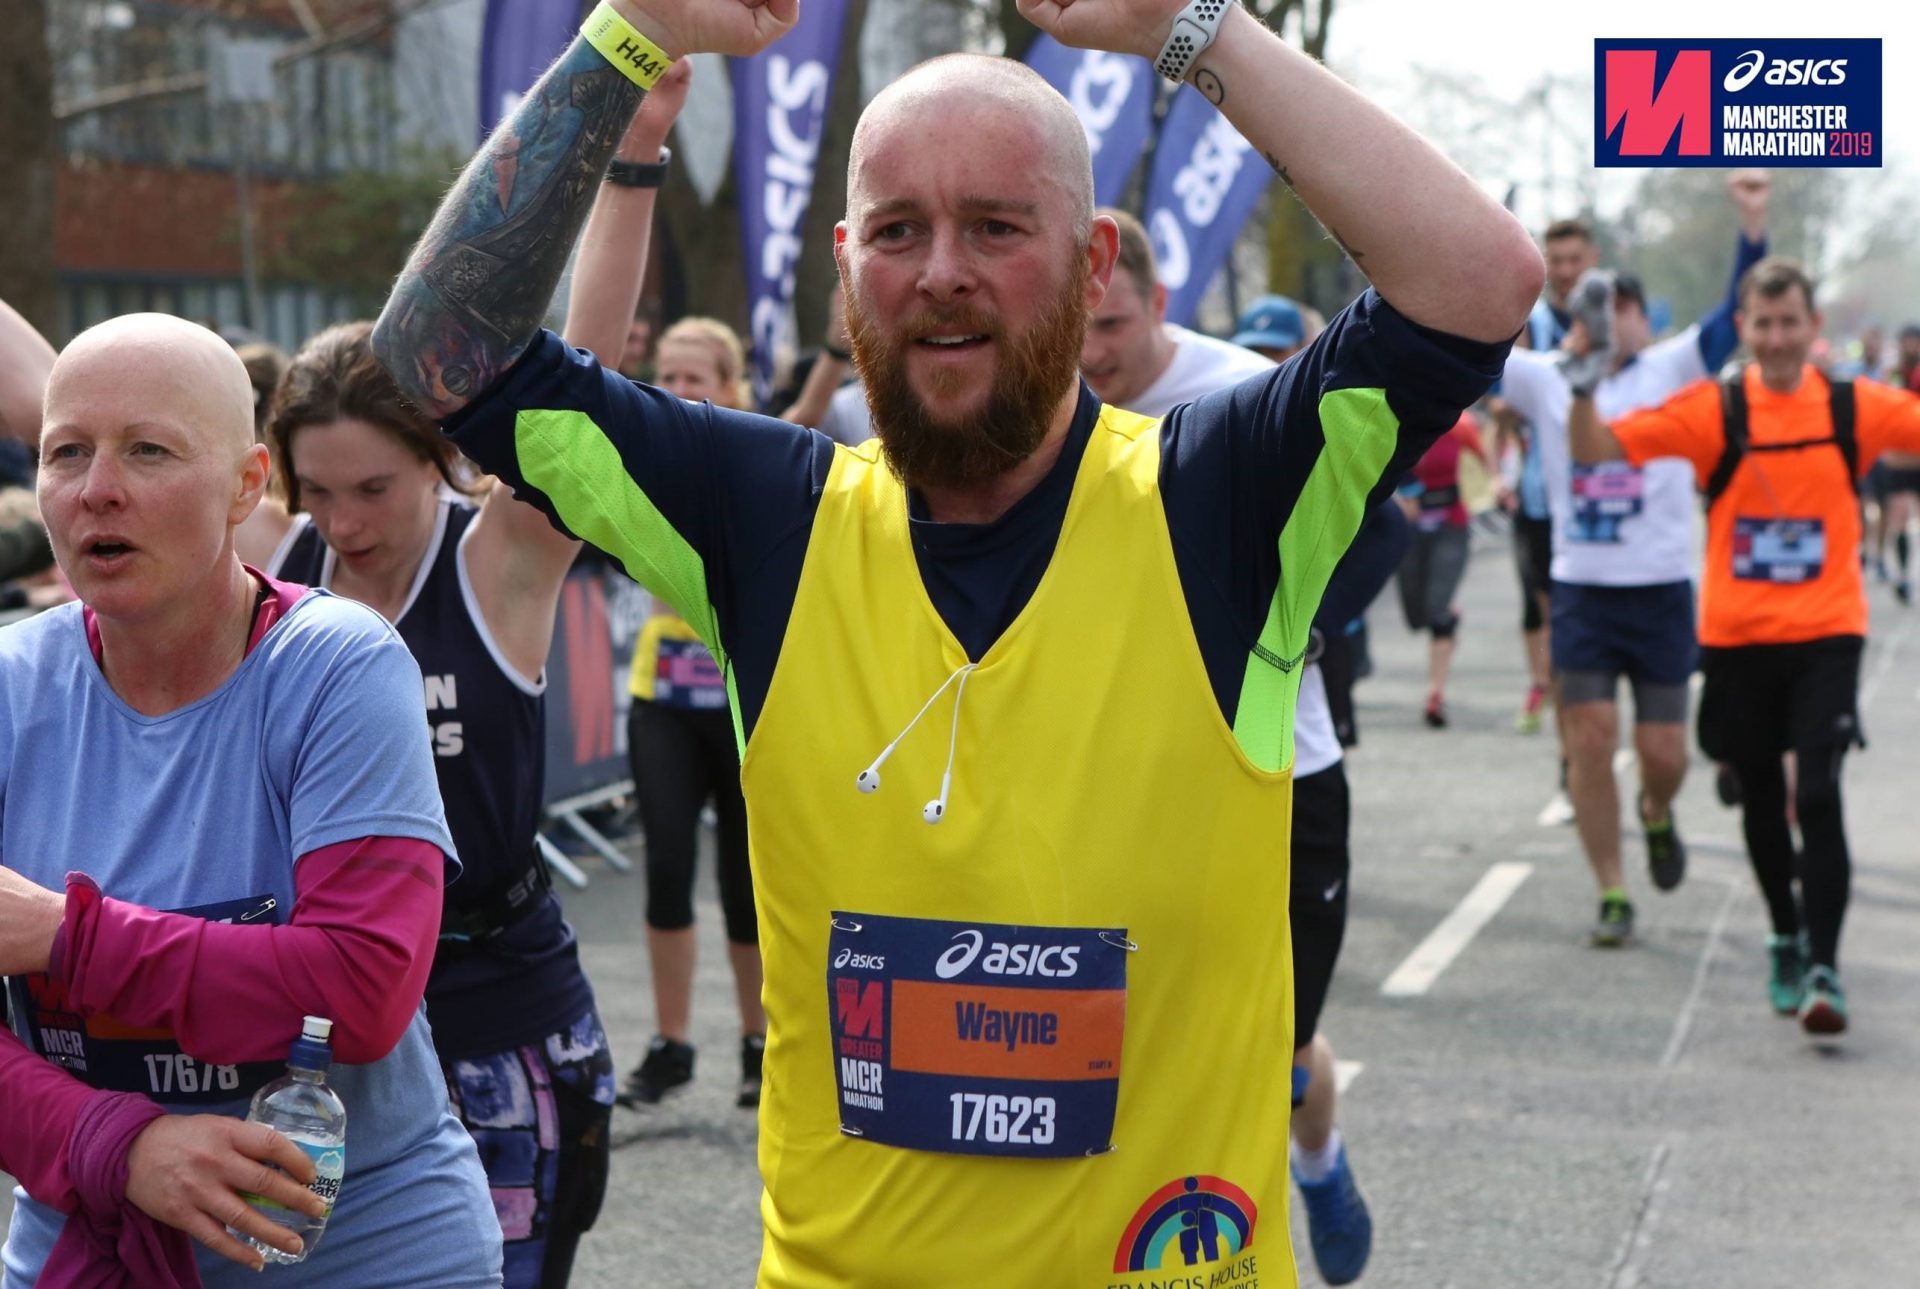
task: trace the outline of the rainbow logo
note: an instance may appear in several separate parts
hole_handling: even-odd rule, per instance
[[[1219,1177],[1202,1175],[1180,1178],[1158,1189],[1140,1206],[1118,1241],[1113,1270],[1117,1273],[1165,1270],[1205,1265],[1236,1255],[1252,1246],[1257,1214],[1256,1205],[1243,1190]]]

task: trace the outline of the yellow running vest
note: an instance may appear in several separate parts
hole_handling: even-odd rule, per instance
[[[759,1153],[765,1233],[760,1285],[814,1289],[974,1286],[1014,1289],[1279,1289],[1296,1285],[1286,1208],[1293,995],[1287,906],[1291,771],[1262,772],[1245,757],[1217,706],[1187,612],[1158,490],[1158,423],[1108,408],[1091,434],[1053,557],[1029,604],[973,671],[925,592],[910,545],[906,495],[871,445],[835,452],[772,685],[742,762],[764,955],[769,1031]],[[1011,1062],[1045,1080],[1065,1069],[1110,1079],[1109,1040],[1118,1047],[1118,1088],[1107,1153],[1038,1159],[903,1148],[841,1131],[851,1104],[901,1110],[903,1071],[854,1058],[891,1052],[892,1062]],[[928,1112],[898,1126],[969,1151],[1011,1150],[1006,1141],[1069,1140],[1068,1106],[1095,1084],[971,1082],[964,1075],[935,1085]],[[1044,992],[1109,951],[1124,959],[1124,1033],[1116,995]],[[856,951],[884,925],[924,935],[925,948],[886,964]],[[926,705],[866,795],[855,780]],[[943,820],[930,827],[922,810],[939,792],[952,738],[952,777]]]

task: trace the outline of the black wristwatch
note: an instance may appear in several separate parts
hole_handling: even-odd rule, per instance
[[[657,188],[663,185],[672,156],[670,148],[662,146],[657,163],[643,163],[614,159],[609,163],[605,176],[606,182],[621,186],[635,188]]]

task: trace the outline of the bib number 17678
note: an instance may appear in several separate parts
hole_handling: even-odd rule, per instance
[[[984,1141],[997,1144],[1046,1145],[1054,1140],[1056,1106],[1053,1098],[955,1092],[949,1097],[952,1107],[951,1134],[954,1141]]]
[[[240,1087],[239,1069],[232,1065],[213,1065],[196,1061],[185,1053],[149,1054],[145,1057],[151,1092],[156,1095],[209,1093],[214,1091],[233,1092]]]

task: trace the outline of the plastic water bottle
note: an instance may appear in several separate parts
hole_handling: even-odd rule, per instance
[[[330,1040],[332,1021],[317,1017],[305,1017],[302,1035],[291,1047],[287,1074],[263,1087],[252,1100],[247,1120],[264,1124],[290,1139],[312,1159],[317,1175],[309,1188],[326,1202],[326,1216],[314,1219],[255,1194],[243,1196],[260,1213],[297,1234],[304,1244],[299,1254],[289,1254],[234,1231],[235,1238],[259,1251],[268,1263],[287,1264],[302,1262],[318,1244],[338,1197],[345,1161],[346,1113],[343,1103],[325,1081],[331,1063]]]

